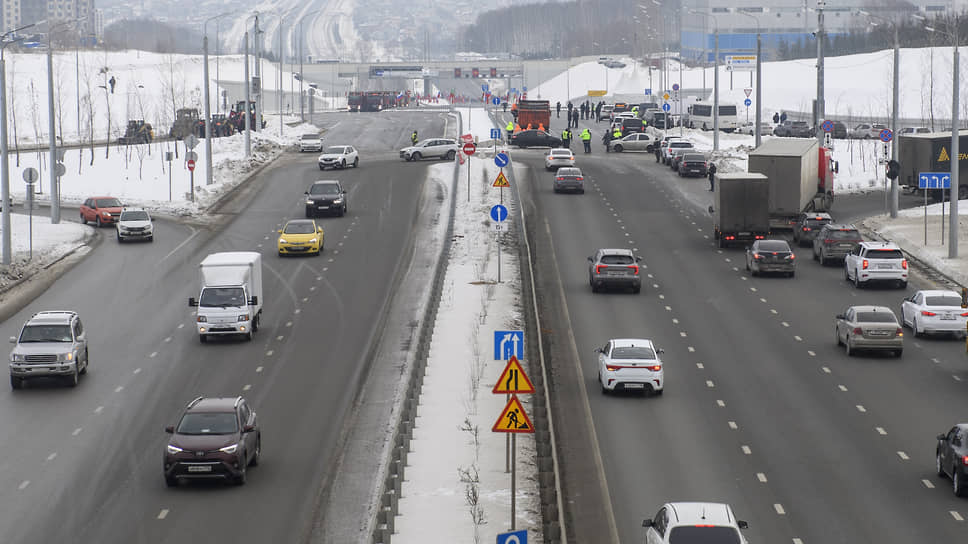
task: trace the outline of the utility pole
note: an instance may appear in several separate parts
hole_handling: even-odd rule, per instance
[[[825,117],[824,96],[824,50],[823,48],[825,35],[824,28],[824,17],[823,12],[825,5],[825,0],[818,0],[817,4],[818,22],[818,28],[816,32],[817,48],[817,91],[816,108],[814,123],[818,144],[823,145],[824,132],[821,130],[816,130]]]
[[[892,141],[892,158],[899,161],[898,146],[898,128],[899,90],[899,40],[897,22],[894,20],[894,44],[893,67],[892,115],[891,128],[893,136]],[[895,219],[898,215],[899,201],[899,183],[896,177],[891,180],[891,196],[890,217]]]
[[[259,86],[255,89],[256,93],[254,97],[255,101],[255,131],[259,132],[261,128],[262,112],[262,96],[261,63],[261,38],[259,28],[259,15],[255,14],[254,31],[255,65],[254,63],[255,78]],[[248,110],[249,106],[247,103],[246,107]]]
[[[251,116],[249,108],[249,104],[251,99],[250,93],[251,85],[249,73],[249,33],[247,30],[244,35],[244,97],[246,103],[244,109],[244,125],[245,127],[243,140],[244,140],[245,157],[251,157],[251,138],[250,134],[251,128]]]
[[[714,72],[714,143],[713,151],[719,151],[719,74],[718,69],[719,47],[718,22],[717,20],[716,24],[714,41],[715,45]]]
[[[951,185],[950,191],[949,242],[949,259],[958,258],[958,218],[960,154],[959,108],[960,78],[959,80],[960,56],[958,46],[958,27],[956,21],[954,25],[953,76],[952,121],[952,135],[950,163],[951,167],[950,179]]]

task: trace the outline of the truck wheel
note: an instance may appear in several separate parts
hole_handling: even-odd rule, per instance
[[[260,320],[261,314],[257,314],[253,320],[252,329],[253,332],[257,332],[260,324]]]

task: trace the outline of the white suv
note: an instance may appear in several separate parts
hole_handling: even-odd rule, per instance
[[[740,530],[748,528],[748,522],[736,519],[729,505],[722,503],[692,502],[678,502],[664,504],[654,518],[643,520],[643,527],[647,527],[646,544],[667,544],[679,542],[701,542],[705,544],[748,544]]]
[[[141,208],[129,208],[125,207],[122,211],[117,222],[116,229],[117,238],[118,242],[122,242],[132,239],[141,239],[149,242],[153,242],[153,224],[150,216],[147,211]]]
[[[845,279],[853,282],[855,286],[859,288],[872,281],[888,281],[895,282],[902,288],[906,288],[908,280],[908,263],[901,250],[894,242],[862,242],[845,257]]]
[[[12,389],[20,389],[26,379],[37,377],[64,377],[72,387],[78,385],[79,375],[87,373],[88,363],[88,349],[87,340],[83,326],[77,313],[72,311],[43,311],[35,314],[25,323],[19,335],[9,339],[15,346],[10,355],[10,380]]]

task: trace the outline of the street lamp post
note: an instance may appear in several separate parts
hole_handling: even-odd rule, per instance
[[[751,14],[741,10],[736,13],[750,17],[755,21],[757,29],[756,40],[756,60],[755,109],[755,124],[754,128],[755,134],[755,147],[759,147],[762,141],[761,134],[761,67],[762,63],[761,52],[761,28],[758,18]]]
[[[953,64],[952,73],[953,77],[951,141],[950,148],[950,196],[949,237],[948,258],[953,259],[958,257],[958,218],[960,154],[959,113],[960,103],[959,99],[960,85],[960,65],[959,40],[957,21],[950,25],[954,27],[954,31],[949,30],[946,34],[953,40]],[[924,29],[933,32],[938,32],[935,28],[926,25]]]
[[[898,161],[898,129],[897,124],[898,120],[899,98],[899,41],[898,28],[896,22],[880,17],[874,15],[864,10],[859,10],[859,13],[873,19],[877,19],[889,24],[893,27],[893,65],[891,130],[893,134],[892,145],[892,158]],[[890,217],[895,219],[898,215],[899,199],[899,184],[897,178],[891,180],[890,193]],[[871,25],[878,25],[872,21]]]
[[[212,152],[211,139],[212,136],[210,98],[210,83],[208,63],[208,47],[207,24],[211,21],[231,14],[229,11],[206,19],[203,25],[203,67],[204,89],[204,116],[206,159],[205,163],[206,173],[206,185],[213,185],[213,180]]]
[[[825,116],[824,77],[824,42],[825,38],[824,23],[824,14],[825,0],[817,0],[818,28],[816,32],[817,48],[817,91],[815,121],[815,126],[823,120]],[[821,146],[823,145],[824,133],[820,130],[816,130],[818,142]]]
[[[691,9],[690,13],[696,14],[705,17],[712,18],[714,23],[714,103],[713,107],[714,121],[714,127],[713,150],[718,152],[719,148],[719,75],[718,70],[719,48],[718,20],[715,15]]]
[[[83,17],[48,26],[47,68],[48,98],[48,113],[49,147],[51,175],[50,181],[51,207],[51,224],[60,224],[60,199],[59,176],[56,172],[58,163],[57,156],[54,104],[53,70],[52,47],[52,37],[55,33],[76,23],[83,21],[87,17]]]
[[[314,15],[323,10],[317,9],[303,15],[300,19],[298,24],[299,28],[298,45],[299,58],[300,104],[300,120],[305,123],[303,87],[304,83],[303,64],[303,51],[302,47],[304,39],[303,23],[307,17]]]
[[[19,37],[9,42],[5,39],[10,35],[35,26],[33,23],[7,32],[0,36],[0,73],[0,204],[2,208],[0,220],[2,224],[2,265],[11,265],[12,257],[12,240],[11,233],[9,173],[7,135],[7,124],[6,101],[7,90],[5,76],[5,61],[3,54],[7,46],[23,39]]]

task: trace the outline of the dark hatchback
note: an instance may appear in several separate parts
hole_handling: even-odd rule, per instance
[[[685,177],[696,176],[703,177],[707,175],[707,163],[704,155],[696,153],[687,153],[682,155],[677,170],[680,177]]]
[[[258,464],[261,451],[261,433],[258,426],[256,414],[242,397],[226,398],[210,398],[198,397],[188,404],[178,424],[165,429],[171,435],[165,450],[163,462],[165,481],[168,486],[177,486],[179,479],[222,479],[242,486],[246,482],[247,468]]]
[[[833,222],[832,218],[828,213],[822,212],[802,213],[793,229],[793,241],[801,246],[809,246],[816,237],[823,226]]]
[[[533,147],[550,147],[554,148],[561,147],[562,143],[561,139],[545,131],[533,130],[524,130],[514,133],[511,139],[511,144],[520,148]]]
[[[347,210],[347,203],[346,192],[342,187],[339,181],[333,180],[327,181],[317,181],[306,191],[305,216],[309,219],[321,214],[332,214],[342,216],[346,214]]]
[[[953,427],[946,433],[937,435],[936,456],[936,471],[938,476],[943,477],[950,476],[952,480],[952,488],[955,495],[961,497],[968,495],[968,423],[961,423]]]

